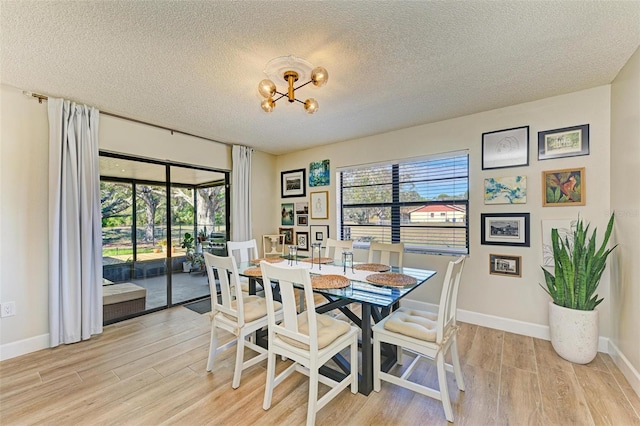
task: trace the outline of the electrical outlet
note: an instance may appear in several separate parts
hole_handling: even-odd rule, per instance
[[[8,302],[0,304],[0,316],[3,317],[8,317],[16,315],[16,309],[15,302],[11,301],[13,302]]]

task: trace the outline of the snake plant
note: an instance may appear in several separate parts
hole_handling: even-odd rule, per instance
[[[551,235],[555,269],[555,275],[543,268],[547,288],[541,286],[552,298],[555,304],[564,307],[580,310],[594,310],[597,305],[602,302],[603,298],[598,299],[598,294],[595,294],[603,272],[606,266],[606,259],[616,246],[606,250],[607,244],[614,226],[614,214],[612,214],[607,226],[604,239],[600,247],[596,252],[596,227],[587,242],[589,224],[585,225],[579,217],[573,238],[573,244],[570,244],[569,237],[560,238],[557,229],[553,229]]]

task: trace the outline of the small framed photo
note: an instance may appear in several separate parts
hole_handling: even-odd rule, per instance
[[[581,168],[576,168],[545,171],[542,172],[542,188],[543,206],[581,206],[586,204],[586,188],[585,167]]]
[[[318,192],[311,192],[310,196],[311,196],[310,202],[311,204],[311,219],[328,219],[328,191],[320,191]]]
[[[544,160],[558,158],[587,155],[589,154],[589,124],[538,132],[538,160]]]
[[[296,197],[302,197],[306,196],[306,169],[285,171],[281,172],[281,198]]]
[[[284,242],[285,245],[288,245],[293,244],[293,228],[281,228],[283,227],[279,228],[279,234],[281,234],[285,235]]]
[[[528,166],[529,162],[529,126],[521,127],[482,133],[482,170],[510,167]]]
[[[281,225],[286,226],[294,226],[294,203],[281,203]]]
[[[329,225],[310,225],[310,235],[312,243],[321,243],[323,247],[326,246],[326,241],[329,236]]]
[[[303,215],[299,214],[296,216],[297,222],[297,226],[308,226],[308,215]]]
[[[309,251],[309,233],[307,232],[297,232],[296,235],[296,244],[299,250]]]
[[[490,260],[489,273],[495,275],[500,275],[514,277],[521,277],[521,256],[494,254],[489,255]]]
[[[296,202],[295,205],[295,210],[296,214],[301,215],[308,215],[309,213],[309,209],[308,205],[309,205],[308,201],[303,201],[305,202]]]
[[[499,214],[481,214],[481,244],[490,245],[521,246],[526,247],[530,247],[530,225],[529,221],[530,213],[501,213]]]

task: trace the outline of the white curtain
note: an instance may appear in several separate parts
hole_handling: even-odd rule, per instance
[[[251,204],[251,165],[252,149],[247,147],[234,145],[232,149],[232,172],[231,215],[231,226],[232,230],[231,237],[231,241],[244,241],[252,239]]]
[[[49,314],[51,347],[87,339],[102,332],[101,224],[98,151],[98,132],[99,110],[61,99],[48,98],[49,131]]]

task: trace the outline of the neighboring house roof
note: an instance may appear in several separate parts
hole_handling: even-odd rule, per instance
[[[422,206],[408,212],[409,214],[414,213],[423,213],[440,212],[438,213],[447,212],[461,212],[465,214],[466,210],[464,206],[450,205],[428,205],[426,206]]]

